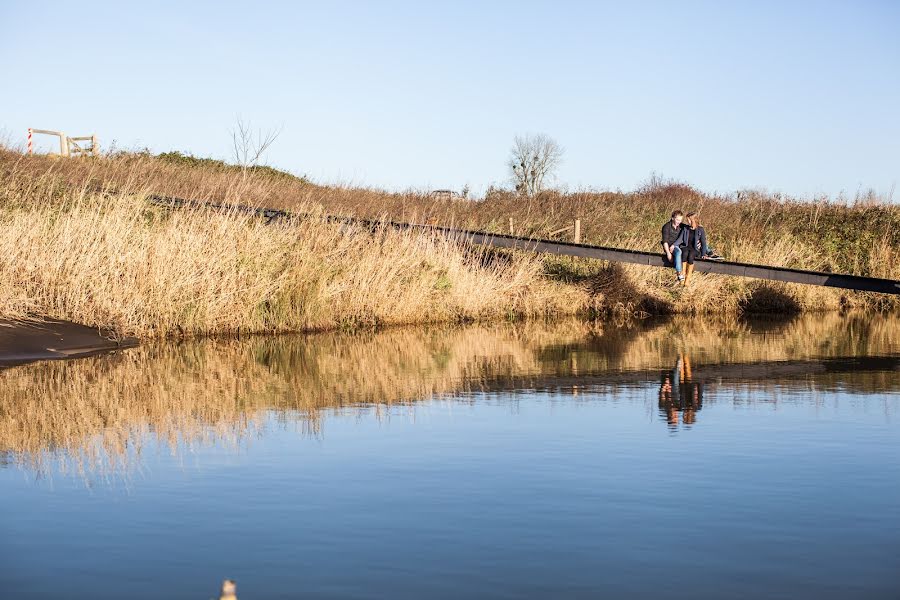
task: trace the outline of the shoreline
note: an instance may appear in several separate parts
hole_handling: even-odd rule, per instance
[[[118,340],[112,331],[89,327],[72,322],[54,319],[36,321],[20,321],[0,320],[0,369],[46,360],[60,360],[86,357],[138,346],[138,338],[128,337]]]

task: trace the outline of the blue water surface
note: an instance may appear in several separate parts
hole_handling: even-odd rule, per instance
[[[576,353],[584,361],[603,339],[557,348],[540,363],[541,383],[512,390],[467,376],[458,389],[390,404],[368,402],[321,408],[312,427],[308,410],[263,407],[242,434],[217,434],[212,423],[204,439],[159,440],[152,426],[127,438],[141,447],[123,468],[63,467],[55,458],[67,450],[47,448],[48,461],[40,465],[20,451],[8,451],[0,475],[0,587],[9,598],[212,598],[224,577],[237,580],[239,598],[900,598],[900,373],[887,362],[843,370],[805,355],[799,363],[802,375],[730,379],[712,372],[703,382],[679,369],[680,354],[658,369],[614,370],[605,382],[603,369],[593,369],[580,386],[565,357]],[[702,403],[667,399],[667,376],[682,387],[702,384]],[[751,327],[747,344],[759,343]]]

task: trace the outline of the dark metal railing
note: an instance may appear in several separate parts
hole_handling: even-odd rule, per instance
[[[375,230],[386,227],[403,230],[426,230],[459,242],[492,247],[588,258],[658,267],[671,267],[661,253],[621,249],[606,247],[467,230],[431,225],[385,221],[328,215],[316,217],[326,222],[359,226]],[[695,271],[743,277],[889,294],[900,294],[900,281],[848,274],[822,272],[728,261],[698,260],[695,264]],[[171,197],[151,196],[150,201],[158,205],[173,208],[181,207],[222,210],[252,214],[271,222],[275,220],[308,218],[313,216],[274,209],[253,207],[248,205],[205,202]]]

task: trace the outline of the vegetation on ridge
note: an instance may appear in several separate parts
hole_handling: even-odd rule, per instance
[[[514,234],[539,237],[581,218],[583,242],[657,251],[659,228],[674,208],[699,211],[716,249],[735,260],[900,279],[900,207],[871,203],[801,202],[756,192],[730,196],[703,194],[684,184],[654,180],[635,192],[545,192],[527,198],[496,189],[480,200],[449,199],[419,192],[391,193],[370,189],[314,185],[300,178],[257,169],[231,169],[199,159],[121,153],[103,158],[67,160],[0,150],[0,229],[2,233],[0,317],[49,316],[116,328],[126,334],[158,336],[322,329],[345,326],[503,318],[589,311],[620,314],[822,310],[853,306],[888,308],[897,306],[896,297],[712,275],[698,275],[687,290],[672,288],[670,270],[583,260],[461,248],[423,233],[384,231],[375,236],[311,220],[273,227],[243,215],[188,211],[173,213],[148,206],[143,197],[150,193],[297,210],[446,224],[506,233],[512,218]]]

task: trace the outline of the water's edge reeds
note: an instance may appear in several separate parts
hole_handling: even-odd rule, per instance
[[[849,308],[887,309],[898,306],[895,297],[705,274],[697,276],[688,290],[672,288],[670,270],[586,260],[467,248],[422,232],[385,229],[376,233],[311,218],[273,225],[246,214],[209,211],[169,211],[147,204],[146,195],[158,194],[289,209],[314,215],[327,213],[445,224],[497,232],[508,230],[511,217],[517,234],[539,236],[574,217],[581,218],[586,243],[655,251],[659,227],[673,207],[699,210],[719,250],[739,261],[900,279],[900,207],[873,205],[806,204],[758,194],[726,197],[704,195],[686,186],[658,182],[632,193],[549,193],[529,200],[494,191],[481,201],[443,200],[419,193],[393,194],[364,189],[319,186],[279,172],[236,170],[205,163],[193,164],[134,154],[79,160],[64,160],[0,150],[0,318],[45,317],[68,320],[144,338],[323,330],[405,324],[529,318],[569,314],[622,315],[724,312],[792,312]]]

